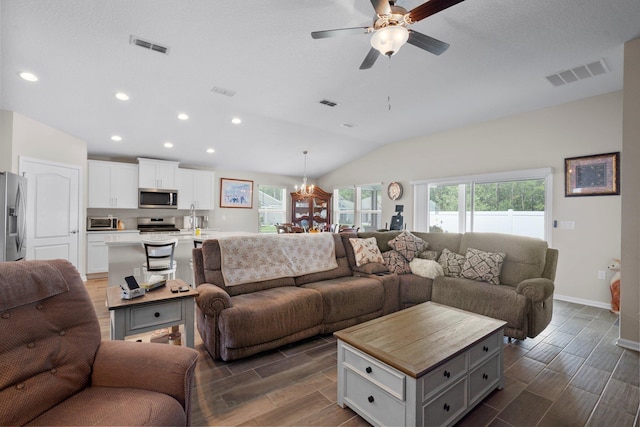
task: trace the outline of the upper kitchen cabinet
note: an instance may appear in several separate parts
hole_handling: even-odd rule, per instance
[[[138,158],[139,174],[139,188],[146,188],[169,189],[176,190],[177,188],[177,180],[178,162],[142,158]]]
[[[88,163],[88,180],[89,184],[88,197],[88,208],[119,208],[134,209],[138,208],[138,166],[134,164],[89,160]]]
[[[215,172],[209,171],[188,169],[178,168],[178,209],[189,209],[193,203],[195,209],[204,210],[209,210],[214,209]]]

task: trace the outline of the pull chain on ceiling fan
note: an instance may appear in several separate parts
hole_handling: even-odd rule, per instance
[[[407,28],[410,25],[457,4],[465,0],[430,0],[420,5],[408,12],[404,8],[395,5],[395,0],[371,0],[376,15],[372,26],[348,28],[311,32],[312,38],[316,39],[355,34],[373,34],[370,41],[372,46],[361,65],[359,69],[368,69],[372,67],[380,54],[390,57],[396,53],[406,42],[435,55],[440,55],[449,48],[449,44],[418,32]]]

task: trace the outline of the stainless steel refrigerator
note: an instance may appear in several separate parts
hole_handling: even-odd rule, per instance
[[[26,202],[27,178],[8,172],[0,172],[0,261],[15,261],[25,258],[26,254],[26,241],[27,237],[26,232]]]

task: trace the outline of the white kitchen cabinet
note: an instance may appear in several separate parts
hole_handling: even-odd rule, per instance
[[[88,208],[115,208],[136,209],[138,205],[137,197],[138,193],[138,166],[134,164],[89,160],[88,163],[88,178],[89,184],[88,199]]]
[[[139,188],[152,188],[177,190],[177,180],[178,162],[150,159],[138,158],[139,182]]]
[[[87,235],[87,267],[86,272],[88,274],[108,272],[108,248],[105,243],[105,236],[109,235],[109,233],[88,232]]]
[[[199,210],[209,210],[214,209],[214,198],[215,172],[209,171],[188,169],[178,168],[178,209],[189,209],[192,204]]]

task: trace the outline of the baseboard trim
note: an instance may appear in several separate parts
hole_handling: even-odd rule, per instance
[[[640,352],[640,342],[631,341],[626,339],[618,338],[616,342],[616,345],[624,348],[638,352]]]
[[[554,299],[579,304],[591,306],[604,309],[610,310],[611,308],[610,303],[605,303],[598,301],[584,299],[567,296],[562,295],[554,294]]]

